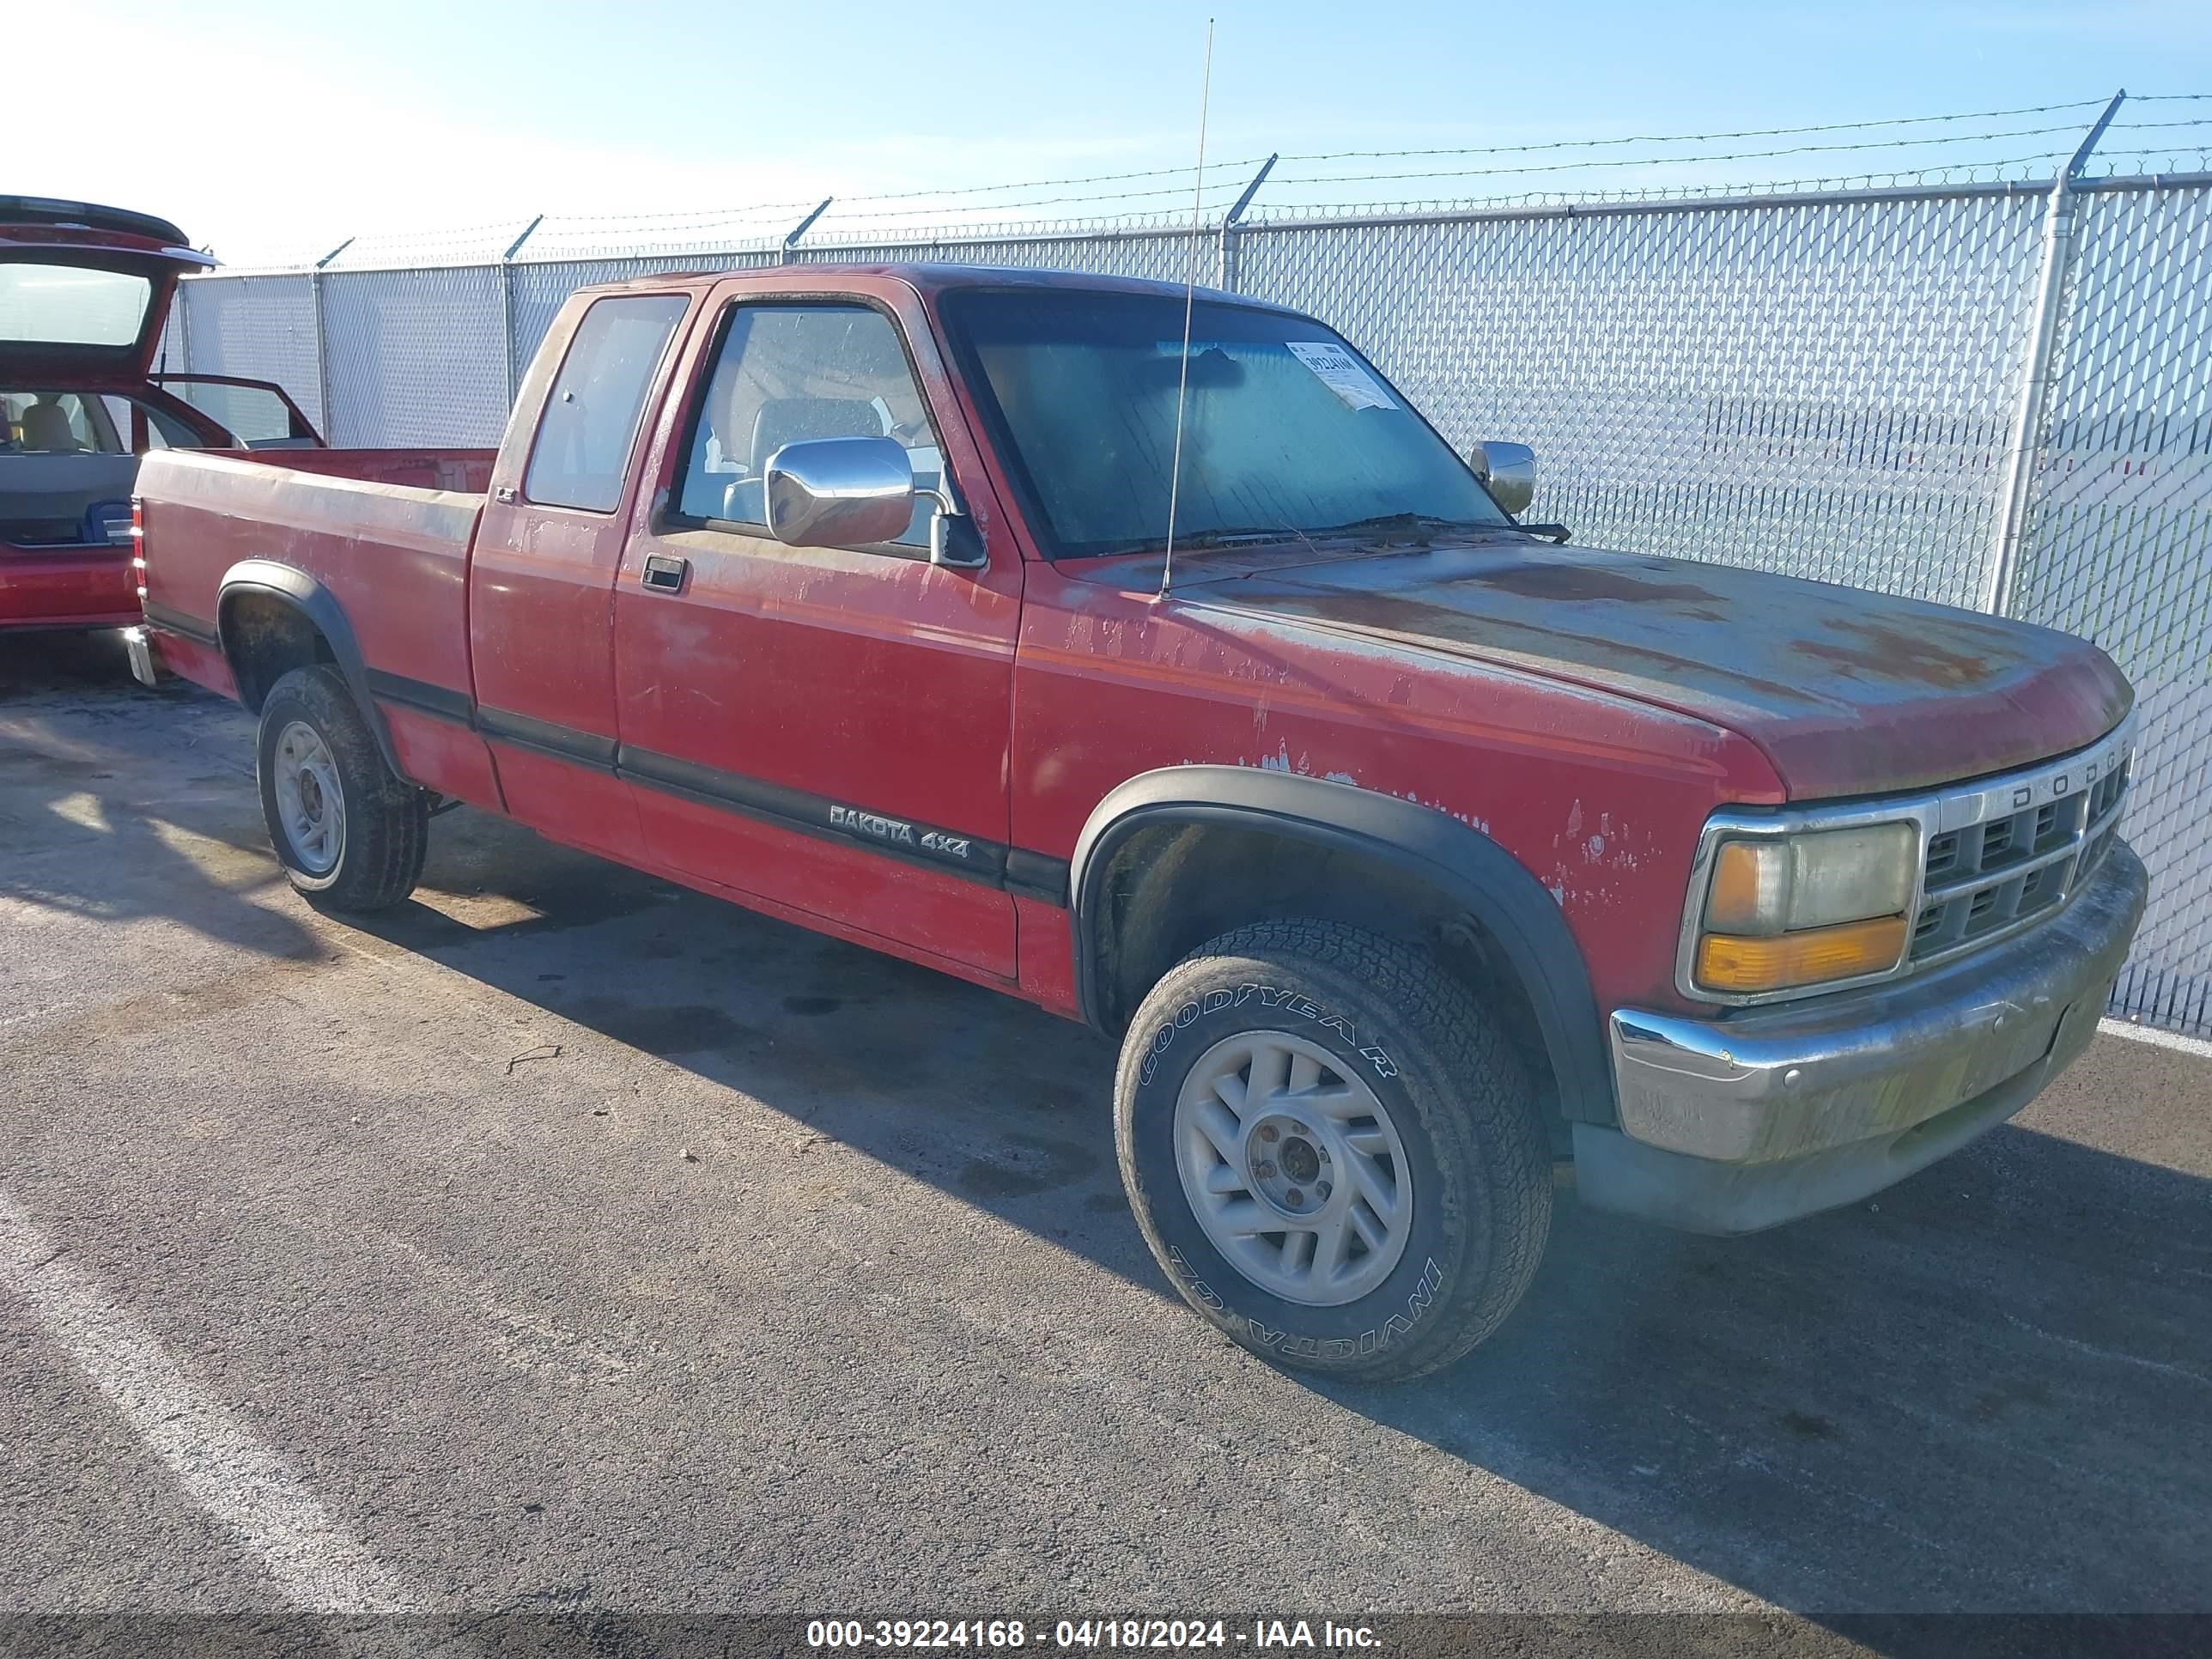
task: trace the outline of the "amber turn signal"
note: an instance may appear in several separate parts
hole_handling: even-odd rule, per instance
[[[1783,842],[1744,841],[1723,842],[1718,851],[1705,911],[1706,925],[1735,933],[1773,933],[1784,930],[1788,889],[1788,845]]]
[[[1702,988],[1731,994],[1751,994],[1813,985],[1888,971],[1898,964],[1906,944],[1906,921],[1900,915],[1777,935],[1753,937],[1707,933],[1698,942],[1695,978]]]

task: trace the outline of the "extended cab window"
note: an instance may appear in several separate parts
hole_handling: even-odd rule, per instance
[[[890,436],[904,446],[921,488],[937,488],[943,465],[933,428],[895,326],[884,314],[864,306],[831,303],[742,305],[732,312],[691,438],[678,507],[686,520],[765,526],[763,476],[768,459],[786,443],[824,438]],[[927,546],[932,504],[924,497],[899,545]]]
[[[548,398],[524,480],[524,495],[532,503],[605,513],[613,511],[619,500],[651,376],[689,302],[682,295],[605,297],[592,303],[578,325]]]

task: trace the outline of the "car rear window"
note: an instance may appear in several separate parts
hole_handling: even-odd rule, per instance
[[[64,264],[11,261],[0,264],[0,342],[120,347],[137,341],[150,300],[151,284],[145,276]]]

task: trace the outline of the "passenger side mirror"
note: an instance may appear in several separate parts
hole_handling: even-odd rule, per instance
[[[800,441],[782,445],[769,457],[763,472],[766,525],[774,538],[793,546],[854,546],[892,541],[905,532],[912,518],[916,482],[905,449],[893,439],[880,437],[842,437]]]
[[[1478,477],[1483,481],[1498,506],[1516,518],[1526,512],[1532,503],[1535,481],[1533,450],[1526,445],[1504,441],[1491,441],[1474,445],[1469,453],[1470,463]]]

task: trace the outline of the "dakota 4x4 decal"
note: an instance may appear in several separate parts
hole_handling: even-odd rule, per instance
[[[966,860],[970,857],[970,838],[933,830],[919,831],[915,824],[842,805],[830,805],[828,817],[832,827],[892,844],[915,847],[944,856]]]

